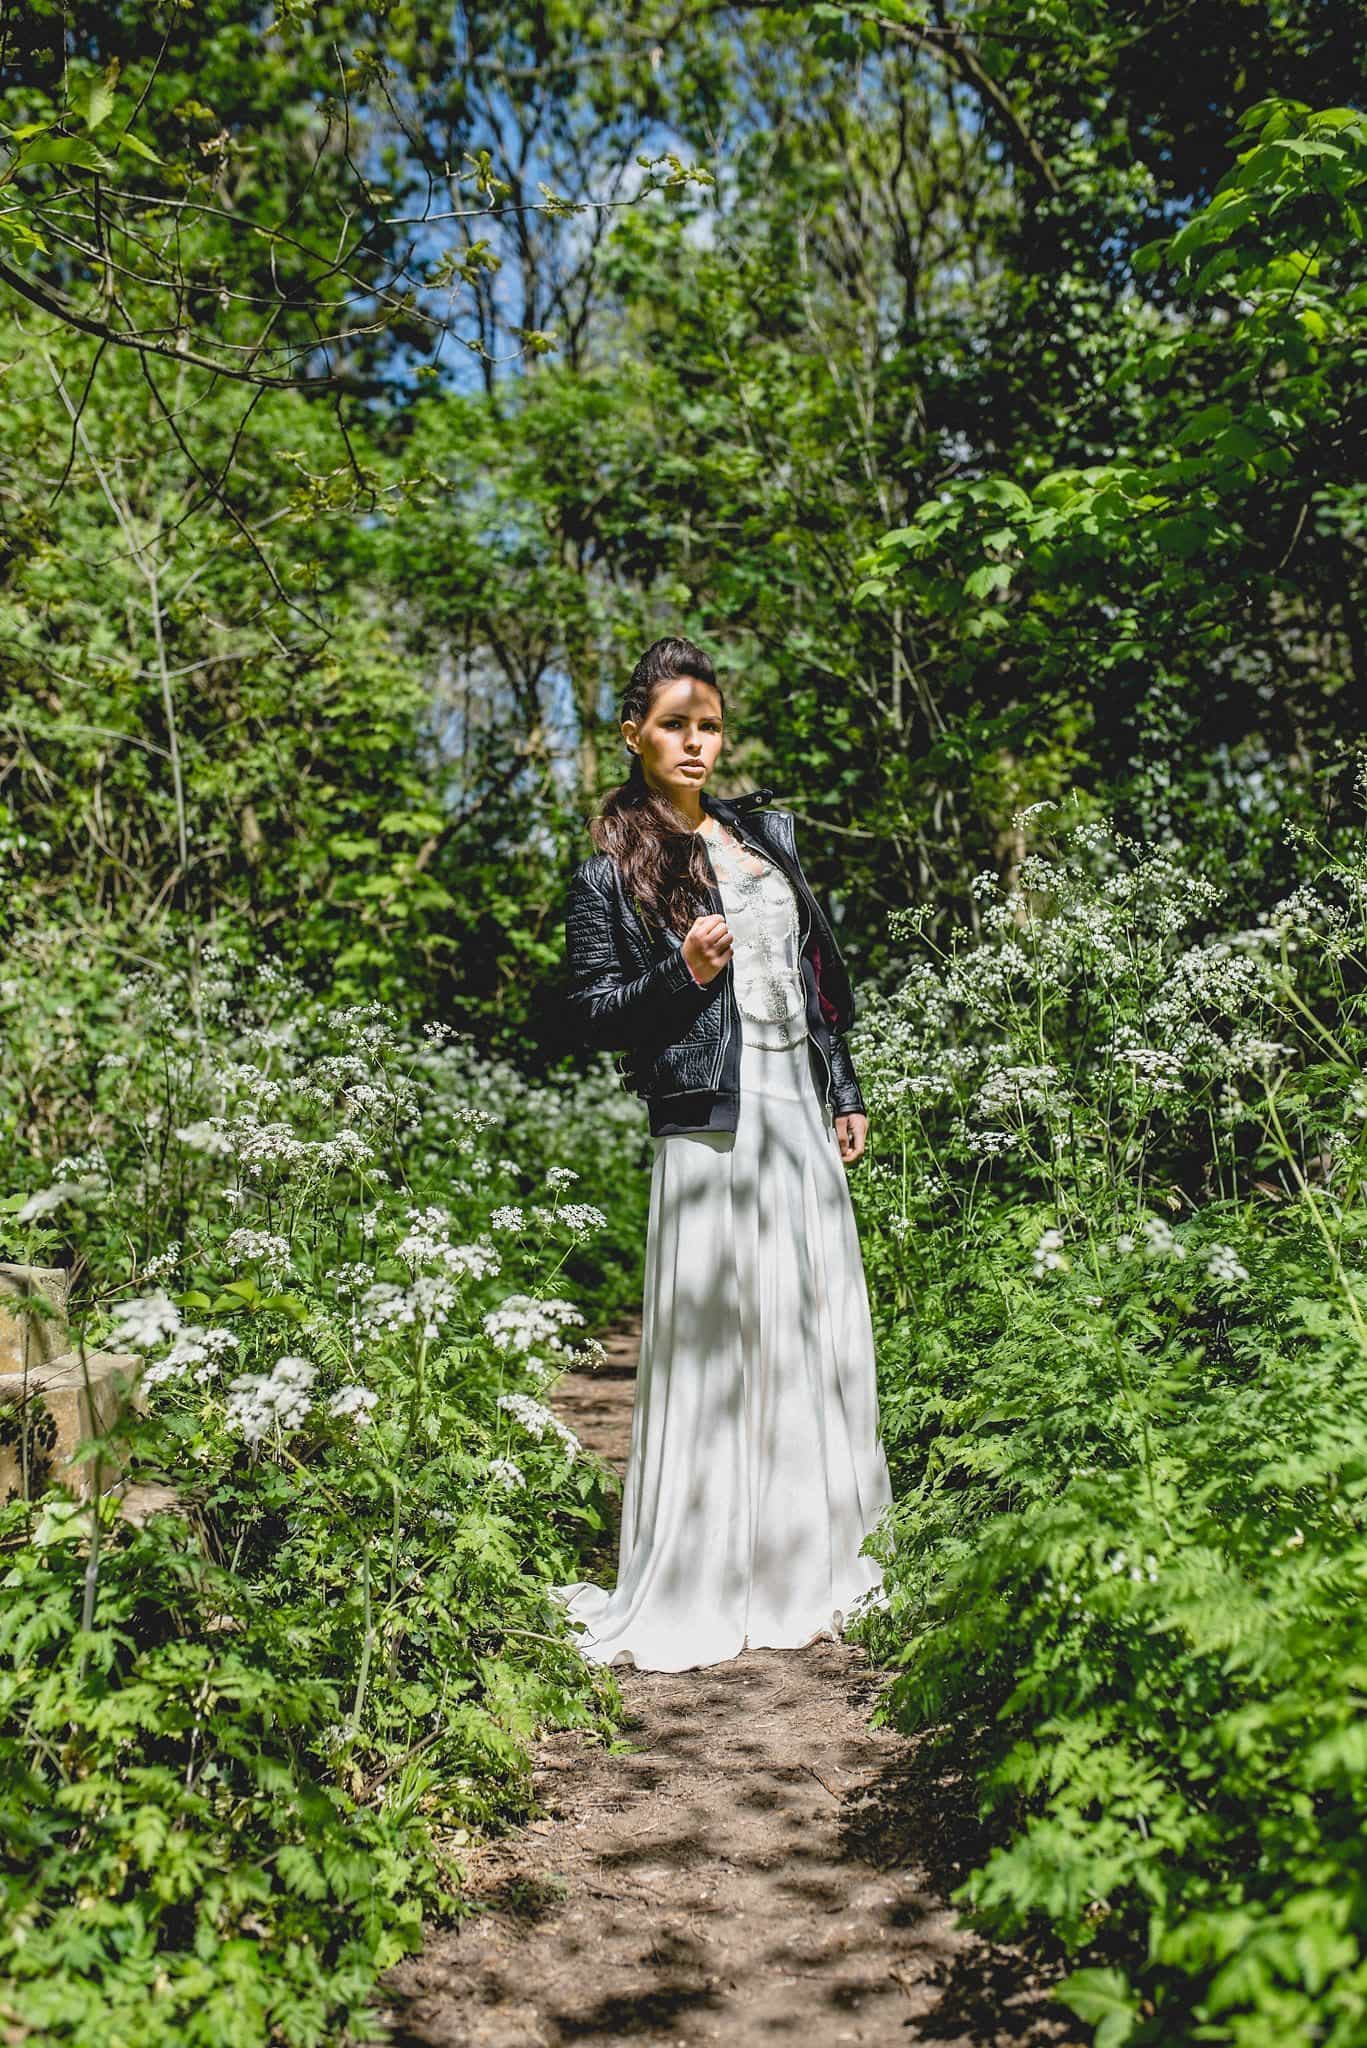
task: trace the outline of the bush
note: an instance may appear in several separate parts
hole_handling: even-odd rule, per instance
[[[898,1490],[883,1606],[861,1627],[898,1672],[882,1711],[967,1756],[997,1844],[959,1896],[986,1926],[1005,1933],[1048,1928],[1080,1961],[1062,1994],[1107,2048],[1123,2042],[1360,2043],[1367,2028],[1364,1662],[1359,1605],[1367,1564],[1367,1303],[1362,974],[1367,875],[1360,849],[1334,859],[1254,930],[1219,934],[1215,892],[1165,854],[1089,824],[1061,833],[1055,858],[1028,857],[1013,888],[988,901],[983,932],[866,1008],[864,1074],[881,1142],[862,1216],[870,1274],[883,1308],[884,1413]]]
[[[633,1137],[622,1094],[606,1071],[533,1087],[440,1029],[412,1042],[377,1005],[330,1011],[266,972],[247,995],[224,961],[212,958],[198,988],[164,975],[122,985],[85,1107],[87,1142],[0,1211],[5,1254],[33,1262],[83,1255],[73,1340],[137,1354],[146,1409],[87,1450],[101,1474],[172,1487],[172,1501],[139,1525],[106,1493],[95,1513],[58,1489],[0,1514],[4,1885],[0,2009],[9,2023],[69,2043],[314,2043],[361,2019],[375,1974],[417,1941],[422,1913],[460,1911],[460,1846],[531,1811],[529,1740],[544,1726],[612,1727],[616,1684],[580,1659],[546,1584],[573,1576],[577,1544],[606,1526],[608,1477],[544,1403],[565,1364],[598,1356],[584,1305],[612,1304],[621,1276],[596,1247],[609,1216],[568,1196],[581,1175],[612,1193],[616,1241],[631,1243],[640,1180],[616,1170]],[[80,1087],[50,1081],[46,1113],[57,1130],[79,1115]]]

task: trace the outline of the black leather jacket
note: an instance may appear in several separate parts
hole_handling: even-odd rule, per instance
[[[735,1130],[738,1122],[741,1028],[730,962],[705,987],[695,983],[676,932],[646,926],[626,892],[617,862],[598,851],[577,866],[570,882],[566,915],[569,1004],[581,1041],[592,1048],[618,1051],[622,1086],[644,1097],[652,1136],[707,1129]],[[854,1002],[847,973],[828,920],[805,879],[796,850],[793,816],[784,810],[764,811],[774,792],[761,790],[731,801],[701,792],[701,807],[772,858],[793,884],[798,900],[801,966],[807,998],[808,1048],[815,1087],[831,1115],[866,1109],[844,1037],[854,1019]],[[723,915],[721,893],[711,888],[708,909]]]

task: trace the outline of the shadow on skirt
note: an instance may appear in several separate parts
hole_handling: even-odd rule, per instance
[[[737,1131],[669,1135],[655,1139],[645,1264],[641,1350],[624,1493],[617,1586],[611,1591],[583,1581],[551,1589],[581,1629],[578,1644],[589,1660],[671,1672],[726,1661],[748,1647],[796,1647],[840,1633],[855,1602],[878,1595],[882,1570],[859,1549],[892,1497],[886,1460],[879,1438],[874,1343],[856,1222],[834,1128],[814,1087],[805,1042],[778,1051],[743,1043]]]

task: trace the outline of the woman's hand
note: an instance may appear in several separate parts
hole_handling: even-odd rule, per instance
[[[834,1126],[839,1143],[842,1161],[848,1165],[858,1160],[864,1151],[868,1122],[867,1115],[855,1112],[839,1113],[834,1119]]]
[[[732,954],[732,938],[724,917],[716,914],[706,914],[695,919],[681,944],[684,957],[697,982],[709,984],[728,962]]]

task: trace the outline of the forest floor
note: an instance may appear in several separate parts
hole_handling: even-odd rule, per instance
[[[903,2043],[948,2048],[1077,2043],[1079,2030],[1048,1997],[1048,1975],[1023,1954],[960,1930],[946,1897],[975,1855],[976,1826],[964,1786],[929,1764],[916,1740],[869,1726],[869,1714],[886,1680],[852,1644],[822,1642],[798,1651],[748,1651],[729,1663],[677,1674],[616,1669],[629,1714],[616,1752],[574,1730],[550,1735],[537,1744],[534,1784],[546,1818],[461,1855],[476,1915],[430,1933],[425,1950],[391,1970],[380,1988],[390,2041],[407,2048],[558,2048],[567,2042],[651,2048],[699,2043]],[[589,1448],[623,1471],[628,1448],[639,1326],[611,1332],[606,1366],[559,1382],[554,1406]],[[612,1569],[616,1541],[586,1576]]]

